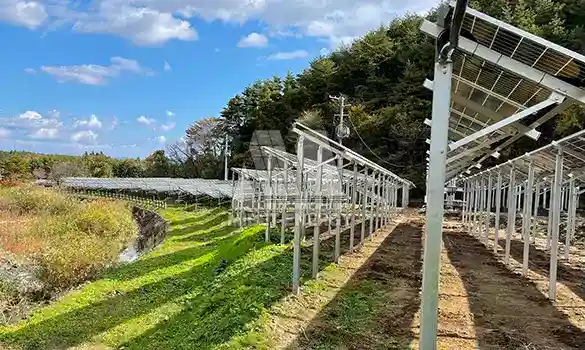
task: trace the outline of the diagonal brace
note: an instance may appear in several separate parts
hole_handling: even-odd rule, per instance
[[[453,143],[449,144],[450,150],[454,150],[462,146],[479,138],[487,135],[506,126],[519,121],[537,112],[554,104],[562,102],[565,99],[560,94],[552,93],[550,98],[537,104],[489,126],[475,133]]]

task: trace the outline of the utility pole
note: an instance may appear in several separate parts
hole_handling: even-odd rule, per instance
[[[338,138],[338,142],[342,145],[342,139],[348,137],[350,132],[349,128],[344,123],[344,115],[345,107],[351,106],[348,104],[346,104],[346,100],[345,96],[342,95],[338,96],[329,96],[332,100],[340,102],[340,110],[339,114],[335,114],[340,118],[340,121],[336,128],[336,135]]]
[[[228,158],[227,154],[228,148],[228,136],[226,133],[225,137],[224,150],[224,180],[227,181],[228,179]]]
[[[340,258],[341,252],[340,253],[341,235],[342,209],[343,209],[342,202],[342,196],[343,190],[342,186],[343,172],[343,158],[339,156],[337,158],[337,167],[339,178],[337,189],[337,194],[338,200],[336,205],[337,207],[336,234],[335,232],[335,245],[334,260],[337,264]],[[345,97],[342,95],[338,97],[330,96],[331,99],[340,102],[340,112],[339,114],[340,122],[336,129],[336,134],[338,138],[338,142],[342,145],[342,140],[349,135],[349,128],[343,124],[344,110],[346,106],[345,101]]]

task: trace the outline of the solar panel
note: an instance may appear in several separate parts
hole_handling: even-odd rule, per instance
[[[538,140],[540,133],[534,129],[576,101],[585,102],[585,56],[576,53],[469,8],[464,17],[459,45],[452,56],[453,64],[451,115],[449,121],[449,132],[450,148],[447,174],[449,179],[473,165],[479,157],[479,164],[496,151],[504,149],[524,135]],[[425,20],[420,29],[436,38],[444,28]],[[540,111],[546,113],[537,123],[532,115]],[[434,82],[426,81],[425,86],[432,89]],[[548,107],[556,105],[554,109]]]
[[[61,181],[63,187],[94,189],[121,190],[135,190],[161,192],[179,192],[188,193],[194,195],[206,195],[215,198],[228,198],[232,196],[232,181],[200,179],[157,178],[65,178]]]
[[[580,183],[585,184],[585,129],[560,140],[551,143],[545,146],[526,154],[486,170],[479,175],[497,171],[501,171],[505,174],[513,164],[520,177],[523,180],[527,180],[528,168],[531,161],[535,170],[536,176],[541,179],[554,176],[557,152],[562,149],[563,159],[563,181],[569,181],[573,176]]]
[[[462,35],[470,36],[470,39],[499,53],[545,73],[559,78],[577,87],[585,87],[585,56],[579,54],[532,34],[518,29],[506,23],[490,17],[478,11],[468,8],[462,26]]]

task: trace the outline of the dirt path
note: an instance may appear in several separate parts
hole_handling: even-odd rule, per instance
[[[289,319],[293,313],[294,322],[283,321],[284,316],[273,318],[281,330],[273,333],[278,348],[295,349],[399,349],[418,348],[418,339],[420,332],[419,315],[422,257],[422,224],[425,218],[410,211],[393,230],[379,234],[359,252],[347,256],[339,268],[323,273],[321,286],[315,290],[308,287],[300,298],[292,298],[279,306]],[[539,282],[523,277],[507,268],[493,253],[475,238],[459,230],[460,226],[447,224],[444,234],[444,247],[442,255],[439,313],[438,349],[585,349],[585,324],[573,315],[583,313],[583,300],[571,305],[571,314],[566,305],[554,305],[545,296]],[[302,308],[305,312],[295,312]]]
[[[442,275],[440,315],[441,328],[455,329],[456,338],[470,338],[465,348],[496,349],[579,349],[585,347],[585,335],[582,327],[572,323],[565,314],[552,304],[532,281],[512,272],[475,238],[467,234],[453,230],[447,230],[444,235],[445,257],[442,271],[449,270],[446,264],[450,264],[456,273]],[[452,317],[447,310],[456,309],[462,312],[465,307],[469,307],[470,317]],[[451,286],[456,285],[462,281],[464,288],[454,294]],[[452,342],[443,338],[440,344],[448,348],[452,348]],[[476,345],[471,344],[473,339]]]

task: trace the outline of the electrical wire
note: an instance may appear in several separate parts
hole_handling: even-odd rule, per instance
[[[374,152],[364,140],[359,133],[353,122],[350,117],[346,118],[349,120],[351,125],[361,142],[369,151],[369,152],[382,162],[391,166],[399,168],[411,168],[417,165],[424,164],[422,163],[414,164],[405,166],[393,164],[383,159]]]

